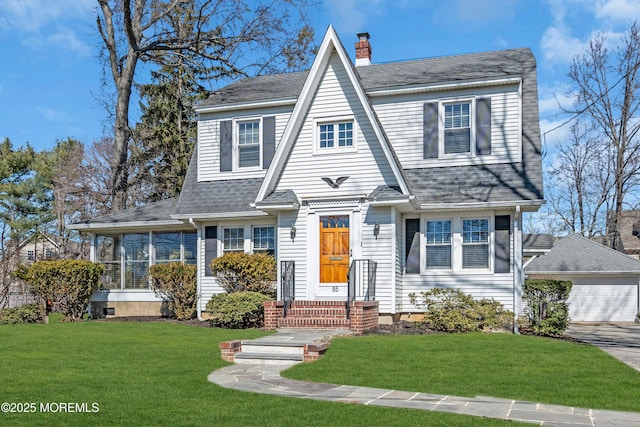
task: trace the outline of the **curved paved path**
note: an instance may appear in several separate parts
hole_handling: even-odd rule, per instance
[[[534,423],[539,425],[548,426],[640,426],[640,413],[611,411],[577,408],[488,397],[480,397],[473,398],[422,393],[292,380],[281,377],[280,372],[292,365],[257,365],[236,364],[214,371],[208,376],[208,380],[223,387],[250,392],[299,398],[378,406],[385,406],[455,413],[460,414]]]

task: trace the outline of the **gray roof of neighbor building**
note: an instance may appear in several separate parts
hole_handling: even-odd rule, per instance
[[[554,242],[556,239],[553,235],[549,234],[523,234],[523,246],[524,250],[550,250],[553,246]]]
[[[255,200],[263,178],[252,178],[212,181],[197,181],[197,150],[195,150],[180,194],[175,212],[176,217],[186,217],[202,215],[213,213],[252,212],[256,209],[250,206]]]
[[[559,240],[548,253],[533,260],[525,269],[527,274],[540,273],[573,272],[581,273],[598,272],[640,272],[640,261],[633,259],[622,253],[576,234],[572,234]]]

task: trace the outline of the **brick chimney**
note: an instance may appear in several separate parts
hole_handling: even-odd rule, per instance
[[[355,43],[356,53],[356,59],[355,66],[366,66],[371,64],[371,54],[372,50],[369,41],[369,33],[365,32],[363,33],[359,33],[357,34],[359,41]]]

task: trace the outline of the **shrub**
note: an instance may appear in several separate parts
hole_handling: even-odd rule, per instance
[[[18,269],[16,276],[26,282],[30,287],[33,293],[43,301],[50,300],[57,302],[60,310],[64,315],[66,321],[79,321],[87,310],[92,294],[99,286],[99,281],[103,271],[103,267],[88,261],[80,260],[61,260],[57,261],[38,261],[28,267],[23,266]]]
[[[561,335],[567,327],[570,321],[568,311],[567,301],[572,285],[571,281],[566,281],[546,279],[527,279],[524,284],[523,291],[523,301],[525,306],[525,310],[527,326],[534,334],[541,335]]]
[[[242,292],[246,291],[251,292],[258,292],[271,297],[275,297],[276,266],[275,257],[262,253],[252,254],[248,254],[236,252],[228,252],[221,257],[215,258],[211,263],[211,267],[212,273],[216,275],[218,283],[227,293]]]
[[[474,300],[471,295],[465,294],[459,290],[455,289],[434,288],[429,291],[419,293],[422,301],[418,301],[418,296],[413,293],[409,295],[412,303],[418,307],[425,306],[426,310],[424,319],[421,323],[426,324],[430,329],[445,332],[470,332],[481,331],[486,332],[508,328],[512,327],[513,314],[505,309],[501,303],[490,299]]]
[[[151,287],[156,296],[162,297],[165,301],[170,312],[174,316],[179,320],[188,320],[194,318],[196,314],[197,294],[197,269],[196,265],[175,262],[171,263],[164,263],[152,265],[149,270],[151,278]]]
[[[12,324],[35,323],[41,323],[44,321],[45,315],[43,308],[40,304],[27,304],[13,308],[7,308],[0,311],[0,324]]]
[[[234,293],[214,295],[207,304],[206,311],[212,316],[211,321],[212,326],[216,326],[236,329],[243,328],[258,328],[264,326],[264,302],[272,299],[261,293],[255,292],[234,292]]]

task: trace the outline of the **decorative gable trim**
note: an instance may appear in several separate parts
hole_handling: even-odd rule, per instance
[[[304,122],[305,116],[312,102],[313,94],[319,85],[324,71],[328,64],[334,50],[342,63],[377,137],[381,144],[383,151],[403,194],[410,195],[406,179],[403,173],[402,169],[380,124],[364,89],[359,80],[347,53],[331,24],[327,30],[315,60],[305,82],[297,102],[276,151],[272,162],[256,198],[256,202],[260,202],[269,194],[274,191],[277,181],[283,170],[287,157],[295,142],[295,138]]]

